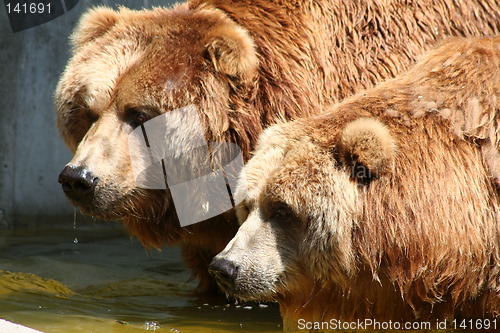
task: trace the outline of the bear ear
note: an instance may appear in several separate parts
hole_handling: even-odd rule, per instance
[[[247,31],[235,24],[226,24],[211,31],[208,44],[206,46],[207,57],[212,63],[216,71],[218,71],[232,77],[244,80],[249,79],[254,75],[258,66],[258,60],[256,54],[255,46],[253,40],[249,35]]]
[[[396,146],[395,141],[387,127],[377,119],[371,118],[359,118],[347,124],[341,133],[340,146],[340,156],[342,160],[351,172],[351,176],[361,183],[365,183],[385,172],[389,169],[394,159],[396,151]]]
[[[119,18],[119,14],[110,8],[101,6],[90,9],[82,16],[71,38],[73,46],[77,48],[82,46],[90,41],[103,35],[113,26],[115,25]]]

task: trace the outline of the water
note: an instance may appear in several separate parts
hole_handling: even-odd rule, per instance
[[[161,252],[154,250],[147,251],[136,241],[129,238],[120,226],[109,224],[76,224],[76,218],[73,226],[69,220],[67,226],[42,229],[20,230],[0,230],[0,317],[48,333],[126,333],[151,331],[158,332],[281,332],[281,320],[277,306],[239,305],[222,303],[214,300],[197,298],[190,293],[195,287],[195,281],[188,282],[190,277],[181,260],[178,249],[165,249]]]

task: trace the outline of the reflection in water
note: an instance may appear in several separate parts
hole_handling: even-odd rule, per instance
[[[177,249],[165,249],[161,252],[144,250],[141,245],[124,234],[122,227],[110,224],[94,225],[79,222],[75,230],[72,225],[48,229],[20,230],[0,230],[0,317],[15,322],[49,333],[116,333],[154,331],[163,332],[281,332],[281,320],[277,306],[225,304],[215,300],[202,300],[191,295],[195,282],[188,282],[190,277],[181,260]]]

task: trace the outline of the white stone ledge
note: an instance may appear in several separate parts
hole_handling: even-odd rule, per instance
[[[37,330],[32,329],[18,324],[12,323],[8,321],[1,319],[0,320],[0,332],[5,333],[44,333]]]

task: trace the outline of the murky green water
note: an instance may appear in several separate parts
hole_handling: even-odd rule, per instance
[[[129,238],[120,226],[88,224],[73,226],[69,220],[68,225],[49,229],[21,230],[0,230],[0,317],[18,323],[49,333],[116,333],[153,331],[166,332],[281,332],[281,319],[276,305],[244,307],[233,304],[218,304],[214,301],[198,299],[190,294],[196,282],[189,282],[189,272],[184,268],[177,249],[165,249],[160,253],[155,250],[147,251],[136,241]]]

